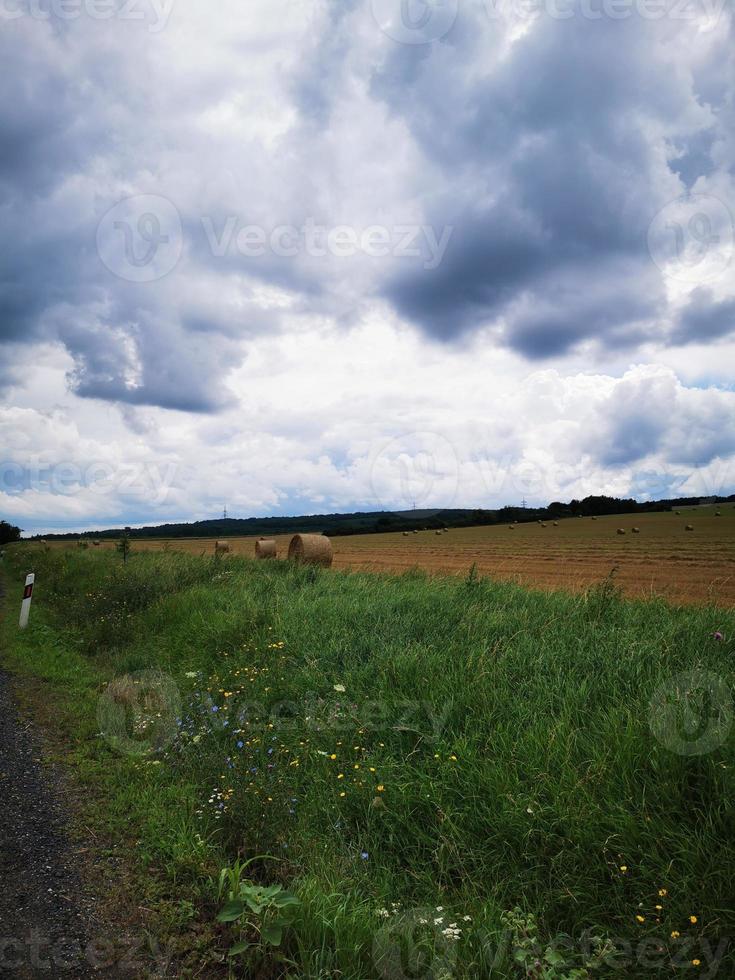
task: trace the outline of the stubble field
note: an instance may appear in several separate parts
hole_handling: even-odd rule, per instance
[[[474,563],[478,574],[545,590],[582,591],[614,572],[615,583],[630,597],[658,596],[672,602],[732,606],[735,602],[735,505],[725,504],[666,513],[604,516],[597,518],[568,519],[542,526],[537,523],[486,526],[456,529],[437,535],[433,529],[413,534],[392,533],[333,537],[335,569],[398,573],[415,567],[434,573],[466,575]],[[163,548],[194,554],[211,554],[214,550],[214,538],[134,541],[135,550],[159,550]],[[253,557],[256,537],[227,538],[233,554]],[[290,536],[278,536],[278,558],[286,558]],[[105,542],[103,548],[114,547],[114,543]],[[617,528],[625,529],[625,535],[618,535]],[[685,530],[690,523],[694,531]]]

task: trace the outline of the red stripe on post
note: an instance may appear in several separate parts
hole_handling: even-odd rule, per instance
[[[25,586],[23,597],[23,599],[27,599],[32,597],[33,584],[28,584],[30,585]]]

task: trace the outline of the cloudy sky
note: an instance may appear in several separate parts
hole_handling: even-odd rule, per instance
[[[735,492],[735,20],[724,0],[217,0],[0,0],[0,128],[0,516],[33,531],[218,517],[225,502],[232,516],[438,506],[489,506],[570,498],[598,492],[645,497]]]

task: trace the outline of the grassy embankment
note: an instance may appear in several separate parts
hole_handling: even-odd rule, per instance
[[[90,826],[118,842],[134,872],[125,885],[151,914],[147,927],[179,954],[182,974],[216,961],[235,935],[230,926],[215,926],[218,871],[239,857],[271,856],[248,867],[253,879],[284,884],[301,902],[279,952],[260,944],[243,957],[257,975],[354,978],[542,976],[512,964],[513,948],[531,947],[523,927],[500,918],[515,906],[538,916],[542,957],[552,943],[569,965],[547,975],[561,978],[584,959],[584,929],[618,944],[621,972],[638,977],[671,975],[672,969],[726,977],[735,969],[728,951],[718,971],[710,965],[719,942],[735,930],[734,734],[730,729],[735,617],[720,610],[623,601],[606,585],[583,596],[538,593],[487,581],[334,573],[235,559],[220,561],[167,553],[132,554],[126,566],[112,553],[32,551],[37,583],[30,628],[21,635],[15,627],[17,588],[31,561],[28,547],[13,547],[3,563],[9,607],[2,629],[3,660],[15,671],[44,680]],[[99,738],[98,702],[109,680],[153,668],[172,677],[182,703],[163,685],[171,704],[157,719],[156,700],[144,681],[117,684],[118,698],[139,701],[132,739]],[[691,688],[694,668],[719,679],[708,695],[692,692],[689,715],[669,711],[678,685]],[[590,976],[617,975],[610,956]],[[160,739],[166,747],[146,755],[145,748]],[[686,742],[706,752],[682,755]]]

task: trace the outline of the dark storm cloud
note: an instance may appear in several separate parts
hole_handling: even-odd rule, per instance
[[[132,67],[103,24],[82,24],[82,29],[99,30],[100,46],[75,44],[74,26],[25,17],[3,22],[0,38],[0,57],[6,70],[4,94],[0,106],[0,211],[4,229],[0,245],[0,362],[10,357],[13,343],[61,342],[75,361],[67,381],[77,395],[137,405],[148,404],[195,412],[213,412],[227,404],[231,396],[220,381],[243,357],[237,340],[264,326],[247,302],[238,302],[238,318],[213,288],[204,298],[194,294],[186,273],[181,279],[143,284],[126,281],[103,266],[96,245],[97,226],[104,213],[121,195],[106,189],[120,183],[115,171],[128,169],[131,175],[150,164],[146,155],[137,160],[135,142],[145,131],[145,111],[150,109],[128,77]],[[113,127],[131,127],[132,141],[128,142]],[[8,383],[9,371],[3,370],[0,383]]]
[[[683,344],[692,343],[706,343],[735,333],[735,298],[718,302],[714,301],[711,291],[703,286],[693,291],[688,304],[681,315],[672,336],[674,342]]]
[[[510,46],[503,23],[490,20],[482,4],[464,4],[453,28],[433,44],[400,44],[382,35],[365,1],[334,2],[303,36],[303,47],[286,73],[274,58],[272,89],[281,85],[292,112],[287,134],[269,139],[238,129],[238,108],[253,98],[247,77],[206,57],[196,71],[155,74],[152,63],[164,49],[148,50],[129,24],[52,24],[24,19],[3,22],[0,46],[6,82],[0,117],[4,137],[0,151],[0,343],[46,340],[62,342],[75,361],[68,381],[80,396],[214,413],[229,401],[223,379],[243,358],[243,341],[280,329],[281,309],[256,297],[260,285],[284,291],[294,315],[314,314],[351,324],[371,297],[383,298],[428,336],[449,343],[478,328],[491,327],[494,339],[532,361],[565,355],[584,342],[608,349],[633,348],[672,329],[661,272],[648,255],[645,231],[669,196],[730,166],[718,117],[705,106],[707,97],[725,119],[733,89],[703,56],[690,73],[678,69],[676,40],[696,27],[647,21],[540,17]],[[413,219],[453,233],[441,263],[428,269],[425,258],[389,257],[358,277],[345,262],[279,255],[272,248],[256,259],[213,245],[201,222],[206,216],[221,235],[230,217],[265,228],[316,221],[405,223],[404,209]],[[143,191],[172,197],[181,216],[185,246],[179,264],[161,281],[136,284],[109,272],[95,250],[99,219],[123,196]],[[397,126],[396,169],[415,159],[403,202],[348,170],[372,150],[381,113]],[[725,336],[733,304],[696,295],[673,329],[672,342]],[[221,110],[236,135],[204,118]],[[367,123],[349,108],[354,104],[376,110]],[[347,116],[350,138],[331,141]]]
[[[436,226],[453,225],[454,234],[441,268],[427,271],[417,264],[402,267],[385,283],[385,292],[401,314],[443,341],[504,316],[510,322],[503,335],[510,346],[533,359],[561,354],[586,337],[613,347],[648,337],[665,303],[662,279],[646,248],[646,231],[660,197],[660,148],[647,133],[648,128],[676,131],[678,117],[695,104],[691,91],[654,44],[656,26],[640,20],[601,23],[579,17],[563,23],[543,17],[498,66],[490,62],[484,77],[465,76],[456,35],[430,53],[396,46],[375,74],[372,90],[402,117],[453,191],[431,201],[430,221]],[[710,130],[683,135],[671,172],[686,171],[688,179],[713,170],[707,154],[714,135]],[[540,309],[514,320],[512,305],[521,294]],[[552,300],[560,282],[575,283],[563,304]],[[597,308],[589,293],[605,298]],[[477,45],[477,35],[467,41],[468,51]]]

